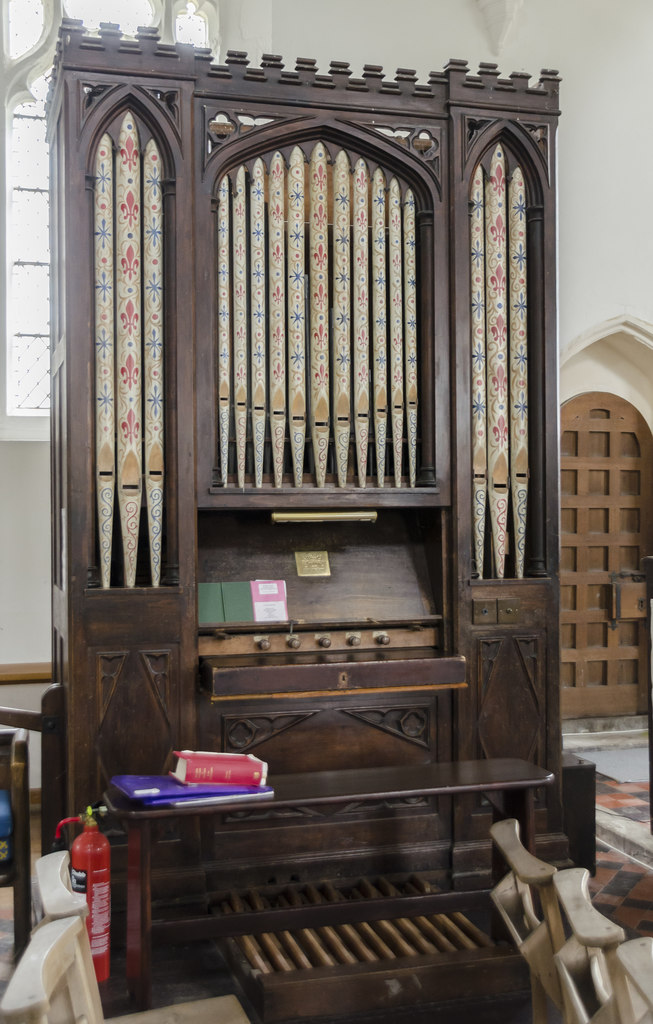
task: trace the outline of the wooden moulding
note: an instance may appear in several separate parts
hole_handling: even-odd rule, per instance
[[[236,692],[241,697],[277,698],[291,693],[297,697],[302,691],[313,695],[362,691],[401,693],[407,691],[435,692],[439,689],[466,686],[466,660],[460,656],[444,657],[420,652],[423,656],[407,657],[405,652],[390,652],[377,655],[353,654],[336,661],[317,663],[313,655],[303,663],[296,663],[297,656],[286,657],[283,664],[270,664],[270,656],[253,659],[245,666],[241,658],[236,665],[225,665],[223,659],[206,658],[201,663],[201,677],[204,688],[216,699],[230,699]]]

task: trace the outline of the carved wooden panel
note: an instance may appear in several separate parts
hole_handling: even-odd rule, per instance
[[[102,788],[113,774],[162,772],[168,765],[172,748],[172,726],[170,718],[171,675],[176,667],[177,658],[175,650],[133,650],[99,651],[94,655],[97,701],[97,726],[96,747]]]
[[[272,707],[269,701],[245,702],[237,699],[207,704],[200,715],[201,745],[203,749],[220,749],[252,752],[268,762],[271,775],[293,770],[303,771],[374,766],[397,763],[419,763],[430,759],[436,752],[436,718],[432,701],[411,699],[410,692],[392,704],[372,694],[368,697],[342,695],[317,702],[309,698],[277,699]]]
[[[539,763],[543,753],[543,741],[539,725],[545,713],[543,683],[547,669],[543,634],[498,636],[480,639],[477,643],[477,654],[479,689],[479,707],[478,730],[481,747],[485,757],[518,757]]]

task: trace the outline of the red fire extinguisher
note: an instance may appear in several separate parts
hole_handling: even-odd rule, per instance
[[[110,972],[110,845],[108,839],[100,832],[91,807],[87,807],[86,812],[77,819],[83,823],[83,832],[74,839],[71,849],[71,879],[73,891],[86,894],[89,911],[86,922],[95,971],[98,982],[107,980]]]

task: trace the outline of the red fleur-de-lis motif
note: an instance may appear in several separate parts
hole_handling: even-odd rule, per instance
[[[505,243],[506,235],[506,226],[500,213],[490,227],[490,233],[497,244],[502,245]]]
[[[490,282],[491,286],[495,291],[499,292],[503,291],[506,285],[506,280],[505,273],[501,264],[499,264],[492,275],[490,275]]]
[[[237,382],[243,384],[246,378],[246,370],[244,366],[239,366],[236,370],[235,374],[235,378]]]
[[[133,355],[129,354],[123,366],[121,367],[120,372],[123,382],[129,390],[137,386],[140,374],[139,368],[134,359]]]
[[[503,345],[506,338],[506,323],[502,315],[498,315],[495,324],[491,326],[491,333],[495,342],[499,345]]]
[[[498,193],[502,192],[505,186],[505,182],[502,164],[497,164],[494,175],[490,176],[490,181],[494,190]]]
[[[319,323],[313,333],[313,338],[317,347],[322,349],[328,345],[328,334],[324,324]]]
[[[282,364],[280,361],[276,361],[272,367],[272,372],[275,382],[279,383],[283,383],[284,379],[284,369]]]
[[[134,306],[133,302],[129,300],[125,308],[125,312],[121,312],[120,317],[122,322],[123,328],[129,335],[133,335],[136,331],[138,326],[139,316]]]
[[[318,202],[314,208],[313,221],[316,229],[321,232],[325,230],[327,221],[326,212],[323,202]]]
[[[271,254],[273,262],[280,263],[283,261],[283,251],[281,246],[278,242],[273,246]]]
[[[501,364],[497,369],[496,373],[492,377],[492,383],[496,391],[498,400],[502,401],[505,399],[507,388],[507,381],[505,369]]]
[[[367,307],[367,294],[366,289],[361,289],[358,296],[358,303],[359,309],[364,312]]]
[[[133,137],[128,136],[124,145],[120,151],[123,165],[127,168],[128,171],[133,172],[136,166],[138,158],[138,148]]]
[[[501,447],[503,447],[507,444],[508,436],[508,430],[506,422],[503,416],[500,416],[496,424],[492,428],[496,444]]]
[[[133,228],[136,219],[139,213],[139,206],[134,195],[131,191],[127,191],[125,198],[125,201],[120,204],[120,209],[123,219],[127,222],[129,227]]]
[[[322,311],[326,308],[327,298],[324,285],[320,282],[314,294],[314,301],[318,311]]]
[[[125,254],[121,261],[123,272],[131,280],[138,270],[139,264],[139,260],[135,252],[133,247],[129,245]]]
[[[272,291],[270,296],[272,304],[279,306],[283,304],[283,290],[280,285],[277,285]]]
[[[326,172],[324,166],[320,164],[315,170],[313,177],[314,184],[315,184],[319,191],[324,192],[326,189]]]
[[[361,210],[356,216],[356,223],[360,231],[361,230],[366,230],[367,224],[367,219],[365,210]]]
[[[132,445],[138,443],[140,428],[140,423],[135,414],[134,410],[130,408],[125,419],[121,421],[121,428],[125,443]]]
[[[319,387],[328,387],[329,377],[328,370],[324,364],[320,364],[317,368],[314,375],[316,383]]]
[[[314,261],[317,267],[320,271],[324,271],[328,257],[327,251],[323,244],[320,243],[313,254]]]

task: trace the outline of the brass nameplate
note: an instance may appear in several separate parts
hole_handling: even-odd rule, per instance
[[[314,576],[330,576],[330,567],[327,551],[308,551],[304,552],[295,552],[295,557],[297,568],[297,573],[299,577]]]

